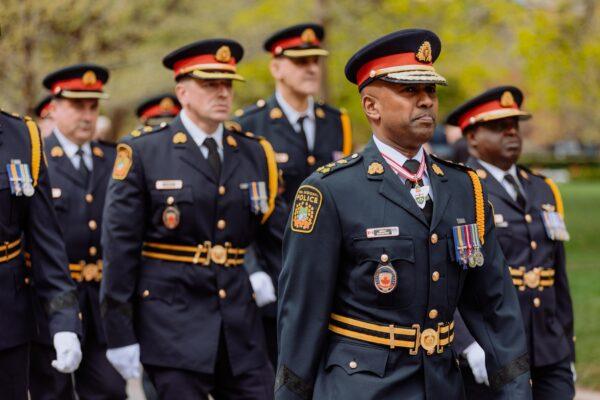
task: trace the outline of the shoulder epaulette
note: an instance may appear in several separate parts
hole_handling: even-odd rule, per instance
[[[556,184],[551,178],[547,177],[540,173],[532,170],[528,168],[518,164],[519,172],[524,179],[529,179],[527,174],[535,176],[541,178],[549,187],[553,194],[556,206],[556,211],[561,215],[563,219],[565,218],[564,211],[564,205],[560,191]]]
[[[331,174],[334,172],[355,164],[359,160],[363,157],[359,153],[355,153],[351,155],[340,159],[334,162],[331,162],[318,168],[317,168],[316,172],[322,175],[322,178]]]
[[[234,116],[238,118],[252,114],[265,108],[266,102],[264,99],[259,99],[256,103],[251,105],[244,108],[239,109],[234,112]]]
[[[0,112],[10,117],[15,118],[20,120],[24,120],[26,118],[31,118],[22,116],[20,114],[13,112],[9,112],[5,110],[0,109]]]
[[[226,130],[236,132],[241,133],[242,131],[241,125],[237,122],[233,121],[225,121],[224,124],[224,126]]]
[[[430,153],[430,157],[436,161],[447,166],[463,171],[463,172],[474,171],[472,168],[462,163],[457,163],[449,160],[443,159],[435,155],[431,154]]]
[[[129,135],[130,136],[134,138],[140,137],[143,135],[158,132],[166,128],[168,124],[165,122],[163,122],[157,125],[146,125],[140,128],[137,128],[130,132]]]

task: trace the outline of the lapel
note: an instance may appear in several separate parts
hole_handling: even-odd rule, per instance
[[[223,149],[224,159],[220,178],[221,184],[225,184],[237,169],[240,163],[240,158],[238,154],[238,146],[237,141],[231,133],[226,128],[223,133]]]
[[[385,161],[379,151],[372,138],[363,151],[363,162],[366,174],[368,179],[382,181],[379,189],[379,193],[390,201],[403,208],[425,226],[429,229],[429,225],[422,211],[418,206],[398,176],[393,171]],[[381,164],[384,170],[384,174],[374,175],[368,174],[369,166],[375,162]]]
[[[489,194],[500,198],[511,207],[521,212],[524,212],[517,202],[511,198],[511,197],[498,180],[492,176],[492,174],[480,164],[476,158],[470,157],[468,161],[467,160],[467,165],[476,170],[484,170],[486,173],[486,178],[479,178],[484,182]]]
[[[195,142],[189,134],[181,121],[180,116],[177,116],[170,124],[173,132],[172,137],[179,132],[185,133],[187,140],[183,143],[172,143],[176,154],[186,163],[207,177],[212,182],[217,184],[214,172],[211,168],[206,159]]]
[[[432,171],[431,166],[434,162],[429,155],[426,155],[427,171],[430,183],[432,187],[434,201],[433,202],[433,212],[430,230],[435,230],[439,224],[443,216],[451,197],[451,191],[447,184],[448,180],[446,175],[439,175]],[[437,167],[441,169],[440,164],[436,163]]]
[[[50,151],[50,153],[46,152],[52,162],[56,164],[56,170],[60,173],[65,176],[76,184],[81,187],[86,188],[86,185],[82,176],[75,168],[53,132],[46,139],[45,145],[46,149]],[[52,156],[52,150],[56,147],[60,148],[62,153],[60,156]]]
[[[93,166],[92,172],[90,180],[90,193],[95,193],[96,189],[104,182],[106,181],[106,177],[107,173],[111,170],[107,164],[108,160],[107,160],[101,147],[95,142],[91,142]]]
[[[295,130],[283,112],[274,95],[267,101],[267,107],[269,108],[268,117],[269,121],[273,128],[271,131],[274,131],[279,133],[286,138],[286,140],[306,152],[307,152],[305,139],[300,136]],[[276,108],[280,110],[276,118],[272,118],[272,110]]]

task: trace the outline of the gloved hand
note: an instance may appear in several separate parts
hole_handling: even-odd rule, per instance
[[[574,361],[570,363],[570,367],[573,377],[573,382],[576,383],[577,379],[577,374]]]
[[[262,271],[252,273],[249,277],[251,285],[255,294],[255,300],[258,307],[262,307],[268,304],[276,301],[275,289],[273,285],[272,281],[269,275]]]
[[[140,348],[139,344],[135,343],[135,344],[117,348],[107,349],[106,356],[109,361],[125,380],[132,379],[136,379],[141,377]]]
[[[473,342],[463,351],[463,355],[466,359],[471,369],[476,382],[480,384],[484,384],[489,386],[489,382],[485,362],[485,353],[484,351],[477,342]]]
[[[55,334],[53,338],[53,342],[56,353],[56,359],[51,362],[52,367],[62,373],[73,373],[78,367],[82,358],[82,354],[79,340],[75,332],[63,331]]]

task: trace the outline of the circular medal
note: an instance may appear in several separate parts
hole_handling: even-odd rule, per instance
[[[475,261],[476,265],[480,267],[484,265],[484,257],[482,252],[478,249],[477,249],[474,254],[473,257]]]
[[[477,264],[475,260],[473,255],[469,255],[468,259],[468,263],[469,267],[473,268],[477,266]]]
[[[29,182],[27,182],[23,184],[23,192],[25,196],[29,197],[33,196],[33,195],[35,191],[33,185]]]
[[[179,224],[180,220],[180,212],[177,207],[173,206],[169,206],[164,209],[162,216],[163,223],[166,228],[171,230],[176,228]]]
[[[396,288],[397,284],[397,274],[394,268],[390,264],[382,265],[380,264],[375,272],[374,277],[374,284],[377,290],[382,293],[386,294],[392,292]]]

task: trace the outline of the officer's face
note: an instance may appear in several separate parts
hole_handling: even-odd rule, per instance
[[[307,96],[316,94],[319,90],[321,81],[321,67],[319,61],[319,57],[315,56],[309,57],[292,58],[282,57],[278,57],[273,59],[270,66],[271,72],[276,81],[280,84],[301,95]]]
[[[506,170],[516,162],[521,154],[522,144],[522,140],[519,129],[519,122],[516,117],[512,117],[487,122],[479,124],[472,129],[468,131],[467,137],[470,148],[474,150],[475,156],[494,165]]]
[[[218,123],[228,120],[231,111],[233,99],[233,89],[231,80],[225,80],[185,79],[177,84],[176,89],[177,97],[184,108],[190,113],[192,118],[211,123]]]
[[[398,84],[377,80],[365,87],[362,92],[363,109],[371,122],[376,134],[394,143],[400,147],[412,150],[417,149],[431,138],[434,131],[438,109],[438,102],[435,84]]]
[[[63,135],[74,143],[80,145],[91,140],[94,134],[99,112],[98,99],[66,99],[60,98],[52,100],[52,106],[50,110],[50,114],[57,127]]]

